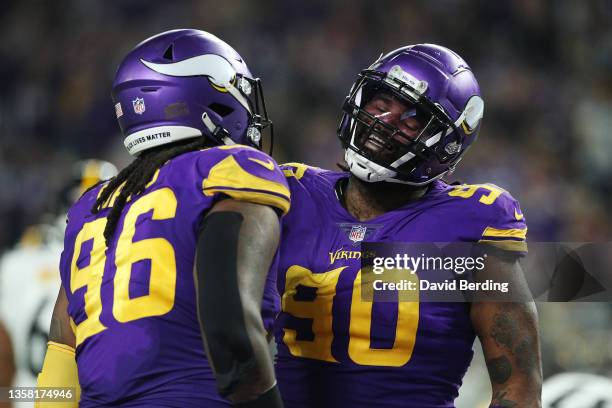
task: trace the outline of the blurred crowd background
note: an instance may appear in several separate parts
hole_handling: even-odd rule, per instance
[[[279,162],[298,161],[332,169],[342,156],[335,134],[341,114],[341,104],[357,74],[382,53],[410,43],[433,42],[447,46],[466,58],[480,82],[485,102],[485,120],[478,140],[452,178],[471,183],[492,182],[509,190],[520,201],[528,222],[530,241],[610,241],[612,196],[612,146],[609,135],[612,124],[612,2],[605,0],[488,0],[384,1],[348,0],[172,1],[25,0],[0,2],[0,187],[0,250],[12,246],[26,225],[37,222],[50,210],[75,161],[90,157],[106,158],[121,167],[130,160],[123,147],[110,98],[111,83],[118,61],[138,42],[158,32],[174,28],[197,28],[212,32],[234,46],[263,81],[267,104],[276,129],[275,157]],[[612,310],[607,304],[570,307],[559,305],[542,316],[544,342],[565,341],[563,349],[547,348],[546,374],[582,365],[610,373],[612,357],[610,329]],[[593,331],[603,346],[587,350],[578,342]]]
[[[111,82],[119,60],[138,42],[160,31],[184,26],[211,31],[233,45],[262,79],[269,109],[277,129],[277,161],[303,161],[323,167],[334,167],[341,151],[335,136],[341,105],[358,72],[384,52],[410,43],[429,42],[444,44],[466,58],[479,79],[485,101],[485,119],[479,140],[460,167],[456,177],[469,182],[491,181],[510,190],[520,201],[529,221],[531,241],[587,241],[609,239],[612,227],[609,209],[612,202],[612,146],[608,136],[612,121],[612,3],[605,0],[574,1],[488,0],[386,1],[374,3],[366,0],[314,1],[196,1],[192,2],[65,0],[52,1],[3,1],[0,5],[0,76],[3,85],[0,100],[0,211],[4,225],[0,230],[0,248],[15,241],[23,226],[37,220],[46,209],[77,158],[98,156],[122,165],[127,162],[110,98]]]

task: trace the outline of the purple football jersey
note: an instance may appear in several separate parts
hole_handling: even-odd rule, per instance
[[[122,212],[113,240],[106,249],[103,232],[114,196],[110,198],[106,209],[92,215],[91,209],[104,184],[86,193],[70,210],[60,268],[62,280],[69,302],[68,310],[76,336],[76,358],[82,395],[81,407],[117,404],[122,406],[223,407],[230,405],[217,392],[213,373],[205,355],[198,319],[193,274],[198,228],[203,217],[221,196],[273,206],[283,213],[289,210],[290,196],[284,175],[271,158],[260,151],[242,146],[224,146],[183,154],[169,161],[160,168],[142,194],[129,200]],[[268,276],[262,307],[262,316],[269,331],[280,306],[276,287],[276,259]]]
[[[318,169],[299,164],[290,164],[282,167],[288,180],[292,196],[292,208],[283,221],[279,268],[278,287],[282,297],[282,311],[274,327],[278,350],[276,369],[281,392],[287,408],[364,407],[440,408],[454,407],[454,400],[473,355],[472,347],[475,337],[467,303],[415,302],[368,302],[361,298],[360,242],[485,242],[521,256],[526,250],[526,225],[518,204],[507,192],[491,184],[451,186],[441,181],[434,182],[423,198],[365,222],[361,222],[352,217],[339,202],[334,189],[336,182],[349,174]]]

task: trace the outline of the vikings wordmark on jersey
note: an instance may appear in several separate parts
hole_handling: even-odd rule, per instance
[[[60,267],[62,280],[69,302],[68,310],[76,335],[76,357],[82,394],[81,407],[101,404],[120,404],[129,407],[129,401],[138,400],[139,404],[182,406],[229,406],[218,396],[213,373],[206,359],[196,313],[196,300],[193,279],[193,269],[198,229],[203,216],[222,196],[271,206],[283,213],[287,212],[290,204],[289,191],[283,174],[270,157],[253,148],[237,145],[224,146],[187,153],[170,160],[158,171],[142,194],[131,199],[123,210],[115,236],[107,249],[103,234],[109,209],[94,215],[89,211],[104,185],[87,192],[70,210]],[[273,267],[267,281],[262,306],[264,324],[268,330],[279,308],[275,284],[275,271]],[[116,197],[110,197],[108,207]],[[144,402],[140,395],[148,395]]]
[[[339,202],[334,192],[335,183],[349,174],[293,165],[283,167],[292,193],[293,206],[284,220],[280,253],[278,287],[282,297],[282,310],[274,330],[278,346],[277,371],[278,381],[287,407],[412,407],[427,408],[452,407],[464,374],[472,358],[472,347],[475,337],[466,303],[400,302],[369,302],[362,299],[359,247],[354,245],[356,239],[365,234],[369,242],[484,242],[520,256],[526,252],[526,224],[517,202],[505,191],[491,184],[451,186],[436,180],[423,198],[365,222],[356,221]]]

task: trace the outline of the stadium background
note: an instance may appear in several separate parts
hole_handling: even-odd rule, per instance
[[[478,77],[485,100],[485,120],[478,140],[453,178],[472,183],[489,181],[509,189],[520,202],[529,224],[530,241],[610,241],[612,196],[612,146],[609,135],[612,118],[612,3],[606,0],[426,1],[309,1],[287,0],[196,2],[60,0],[53,1],[3,1],[0,5],[0,84],[0,251],[9,250],[27,225],[41,221],[52,208],[73,164],[80,158],[99,157],[123,166],[131,160],[123,148],[110,97],[111,82],[118,62],[136,43],[160,31],[175,28],[199,28],[214,33],[235,47],[263,82],[268,108],[276,129],[275,157],[279,162],[298,161],[332,169],[342,155],[335,135],[341,104],[359,70],[369,65],[381,53],[410,43],[433,42],[448,46],[466,59]],[[545,376],[564,370],[581,370],[612,374],[612,309],[609,304],[540,304]]]

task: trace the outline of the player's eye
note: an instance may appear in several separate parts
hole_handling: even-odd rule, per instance
[[[386,108],[383,102],[379,100],[376,100],[372,101],[366,105],[366,109],[370,111],[371,112],[383,112]]]
[[[422,127],[422,123],[416,110],[417,109],[412,109],[402,114],[400,120],[403,127],[412,131],[418,131]]]
[[[420,124],[418,122],[414,121],[407,121],[403,123],[403,126],[410,130],[415,131],[416,131],[420,128]]]

